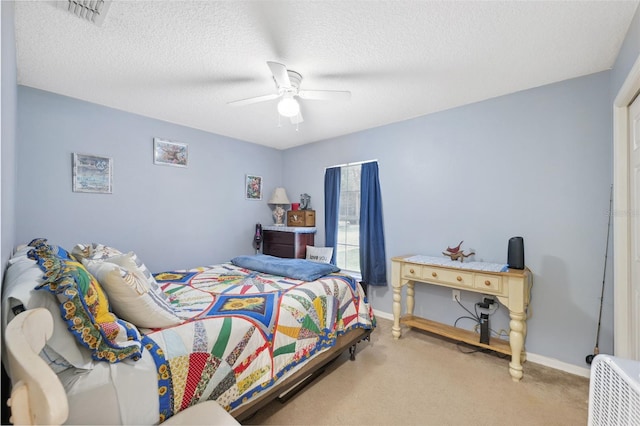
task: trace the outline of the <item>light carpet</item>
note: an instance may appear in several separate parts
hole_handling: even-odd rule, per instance
[[[473,348],[424,332],[403,327],[403,336],[395,341],[391,334],[391,321],[378,318],[378,326],[371,336],[371,341],[359,343],[355,361],[350,361],[347,353],[342,354],[319,378],[286,403],[272,402],[244,423],[259,425],[537,425],[587,425],[589,379],[529,362],[524,363],[524,378],[519,382],[513,382],[508,371],[509,360],[492,352],[471,352]]]

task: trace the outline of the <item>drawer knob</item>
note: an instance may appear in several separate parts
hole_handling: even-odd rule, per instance
[[[487,286],[490,286],[491,284],[492,283],[488,280],[485,280],[484,284]]]
[[[462,281],[462,277],[461,276],[457,276],[457,281],[460,282]]]
[[[432,272],[432,277],[437,277],[437,273],[436,272]]]
[[[409,271],[412,275],[413,274],[415,273],[414,269],[410,269]]]

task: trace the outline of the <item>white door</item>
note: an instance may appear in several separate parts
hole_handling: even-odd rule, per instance
[[[630,334],[632,341],[628,344],[633,359],[640,360],[640,96],[629,107],[630,126],[629,133],[629,169],[630,173],[629,180],[629,201],[630,247],[630,259],[629,306]]]

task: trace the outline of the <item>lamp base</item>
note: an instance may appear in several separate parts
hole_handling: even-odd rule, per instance
[[[281,205],[276,205],[273,211],[274,225],[277,226],[283,226],[284,224],[284,219],[286,211],[285,210]]]

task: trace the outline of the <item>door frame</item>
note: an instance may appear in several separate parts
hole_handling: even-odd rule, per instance
[[[631,227],[630,182],[631,174],[629,168],[629,130],[628,107],[634,99],[640,90],[640,55],[639,55],[615,98],[613,105],[613,178],[614,188],[613,215],[613,239],[614,257],[613,261],[614,275],[614,352],[616,356],[634,359],[638,359],[639,355],[635,350],[640,346],[639,337],[633,335],[633,329],[630,325],[636,313],[632,312],[632,288],[630,280],[631,242]]]

